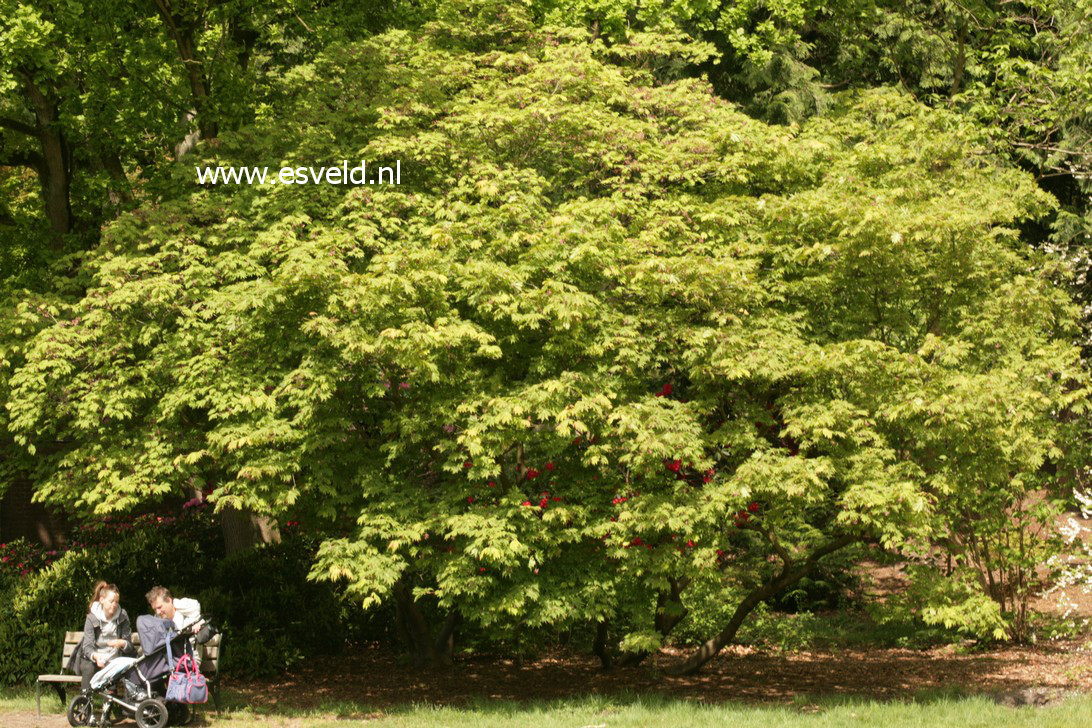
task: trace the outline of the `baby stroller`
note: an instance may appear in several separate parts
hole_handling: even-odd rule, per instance
[[[137,629],[144,654],[141,658],[117,657],[92,677],[89,693],[80,693],[68,706],[68,721],[71,726],[108,725],[127,716],[134,718],[139,728],[163,728],[168,725],[184,725],[192,719],[193,713],[189,704],[166,700],[166,685],[178,658],[185,654],[194,655],[190,637],[199,633],[198,639],[205,642],[211,635],[211,628],[204,621],[175,633],[172,622],[149,615],[143,615],[137,619]],[[102,704],[96,717],[95,697],[101,698]]]

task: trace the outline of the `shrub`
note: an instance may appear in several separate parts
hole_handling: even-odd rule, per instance
[[[341,597],[331,585],[311,583],[305,579],[314,553],[314,542],[296,529],[286,529],[284,541],[225,556],[218,521],[202,507],[184,509],[181,515],[148,514],[133,518],[105,518],[87,522],[74,530],[71,549],[53,554],[21,541],[5,545],[1,551],[12,560],[0,563],[0,666],[0,685],[23,684],[42,672],[56,672],[64,631],[81,629],[92,584],[101,577],[116,583],[131,620],[149,610],[143,596],[154,583],[164,585],[177,595],[196,598],[225,633],[223,671],[242,676],[273,675],[305,655],[338,652],[348,637],[368,634],[370,625],[362,623],[364,612]]]

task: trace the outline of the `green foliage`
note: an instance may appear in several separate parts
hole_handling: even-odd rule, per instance
[[[310,576],[342,583],[353,600],[373,608],[399,588],[503,641],[610,619],[628,649],[657,647],[656,597],[689,582],[690,618],[707,638],[730,612],[706,601],[727,592],[732,603],[840,537],[912,554],[981,522],[997,540],[1025,533],[1004,521],[1050,469],[1071,459],[1079,432],[1058,419],[1083,413],[1086,377],[1075,346],[1078,311],[1059,286],[1067,265],[1026,247],[1019,231],[1050,219],[1058,202],[995,153],[996,139],[970,114],[928,106],[890,87],[832,95],[819,82],[869,66],[871,82],[895,79],[922,95],[958,86],[957,67],[943,64],[957,37],[968,100],[1003,59],[1026,52],[1021,28],[990,63],[978,25],[998,19],[989,8],[859,3],[640,4],[451,2],[426,6],[401,29],[361,42],[346,31],[301,35],[283,6],[270,10],[249,66],[231,29],[242,5],[192,7],[199,52],[228,48],[206,79],[224,94],[200,101],[197,123],[216,121],[222,133],[192,164],[305,166],[365,158],[371,166],[401,161],[403,186],[194,186],[191,165],[155,164],[140,204],[117,219],[80,264],[80,284],[8,306],[0,320],[4,427],[20,450],[18,469],[33,469],[39,498],[79,513],[124,512],[200,486],[214,486],[213,503],[279,516],[301,514],[327,531]],[[66,19],[19,5],[2,28],[61,99],[124,38],[61,45]],[[221,567],[258,596],[235,613],[230,592],[209,592],[255,649],[236,653],[248,671],[293,658],[301,615],[262,621],[256,611],[284,589],[261,581],[252,559],[297,559],[275,549]],[[990,635],[1005,624],[1004,601],[924,587],[918,608],[928,620]],[[73,136],[116,125],[125,156],[172,138],[166,113],[98,121],[67,108],[61,122]],[[724,67],[712,82],[761,118],[804,125],[779,128],[751,118],[684,71],[708,59],[709,46],[686,47],[684,32],[712,34]],[[189,83],[162,42],[126,49],[181,94]],[[809,604],[832,572],[818,571],[781,599]],[[14,62],[4,61],[3,92],[18,94]],[[334,602],[322,602],[319,623],[334,624]],[[831,56],[822,77],[808,61]]]
[[[223,555],[207,551],[207,544],[218,544],[218,532],[214,524],[195,518],[184,518],[164,526],[153,517],[134,526],[128,523],[90,524],[84,532],[91,541],[81,541],[45,568],[8,585],[0,597],[5,618],[0,629],[0,645],[4,646],[0,660],[0,684],[23,683],[38,674],[56,672],[65,631],[82,629],[92,585],[102,577],[117,584],[122,596],[121,604],[133,619],[148,610],[143,595],[155,582],[194,596],[200,587],[202,571]]]
[[[644,57],[671,51],[671,38],[634,56],[574,30],[537,31],[520,6],[473,5],[459,18],[332,49],[289,75],[286,101],[266,122],[225,135],[200,164],[309,164],[344,158],[402,162],[402,187],[266,186],[194,189],[189,166],[162,180],[164,200],[121,217],[87,261],[88,292],[33,337],[11,382],[10,425],[26,447],[45,439],[70,443],[48,460],[39,495],[67,507],[107,513],[203,483],[215,484],[214,502],[282,516],[291,509],[328,525],[311,576],[345,583],[349,595],[368,606],[381,603],[398,583],[496,635],[617,618],[631,625],[625,646],[654,647],[653,597],[670,583],[724,568],[729,583],[753,588],[838,535],[909,549],[937,532],[949,501],[991,491],[1003,500],[1060,451],[1056,412],[1083,397],[1072,304],[1051,282],[1051,260],[1025,252],[1014,225],[1047,213],[1052,203],[1026,175],[1000,166],[965,116],[931,110],[890,89],[846,96],[798,133],[751,120],[694,79],[659,84]]]
[[[314,552],[314,542],[302,536],[288,536],[282,543],[265,545],[235,553],[218,563],[201,590],[203,609],[214,618],[226,635],[223,669],[234,674],[265,676],[277,674],[307,655],[338,653],[354,625],[360,622],[358,610],[344,603],[329,586],[308,582],[306,578]]]
[[[938,625],[948,629],[954,629],[979,639],[988,640],[1001,640],[1007,636],[1007,624],[1001,613],[1001,606],[978,587],[973,576],[968,571],[959,571],[946,575],[931,569],[918,568],[910,571],[912,578],[911,587],[903,594],[896,596],[887,611],[887,619],[905,620],[909,617],[915,617],[927,625]]]
[[[6,568],[0,570],[0,607],[6,618],[0,621],[0,685],[26,683],[39,673],[56,673],[64,632],[82,629],[90,588],[101,577],[117,584],[131,620],[149,611],[143,595],[154,583],[166,586],[178,595],[196,598],[225,635],[221,669],[232,675],[248,677],[273,675],[307,655],[339,653],[347,639],[372,638],[375,629],[352,604],[345,601],[328,585],[313,584],[305,579],[314,554],[314,541],[290,528],[283,542],[236,553],[225,559],[218,522],[198,506],[177,517],[150,515],[134,518],[108,518],[90,521],[74,531],[72,547],[61,555],[39,554],[27,544],[6,544],[4,550],[33,561],[38,568],[10,579]]]

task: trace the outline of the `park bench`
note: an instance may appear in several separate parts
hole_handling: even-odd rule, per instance
[[[36,697],[37,717],[41,718],[41,690],[43,684],[51,684],[57,693],[63,708],[67,703],[66,688],[68,684],[81,684],[81,676],[65,673],[70,657],[77,648],[83,637],[83,631],[67,631],[65,635],[59,673],[39,675],[36,684]],[[198,646],[200,668],[206,679],[216,710],[220,711],[219,703],[220,649],[223,634],[217,633],[207,643]],[[134,631],[131,636],[132,643],[138,655],[142,654],[140,646],[139,634]]]

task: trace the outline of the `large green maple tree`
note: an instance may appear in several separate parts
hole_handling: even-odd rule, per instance
[[[286,104],[273,115],[204,149],[202,164],[310,166],[364,158],[371,165],[401,162],[401,186],[267,185],[196,187],[191,165],[163,184],[163,199],[119,218],[86,263],[87,295],[67,308],[22,307],[25,326],[43,329],[7,355],[24,361],[10,379],[9,426],[28,449],[43,441],[66,443],[42,461],[39,497],[75,510],[127,510],[166,494],[211,485],[215,504],[301,518],[328,533],[312,576],[343,581],[365,605],[397,599],[422,661],[444,661],[457,616],[503,635],[542,625],[613,624],[623,649],[637,655],[656,647],[685,614],[688,586],[710,578],[740,585],[744,595],[732,617],[678,669],[694,671],[721,649],[757,603],[804,576],[824,555],[857,542],[912,549],[945,529],[947,504],[987,490],[1001,498],[1064,451],[1056,414],[1081,397],[1073,305],[1052,281],[1051,259],[1024,249],[1014,223],[1043,214],[1052,203],[1026,175],[997,165],[967,122],[890,90],[843,96],[836,111],[800,130],[765,125],[740,113],[698,79],[659,84],[648,69],[679,50],[672,38],[647,34],[611,48],[572,28],[535,29],[517,7],[500,6],[330,50],[291,74]],[[418,605],[424,599],[453,615],[436,636]]]

